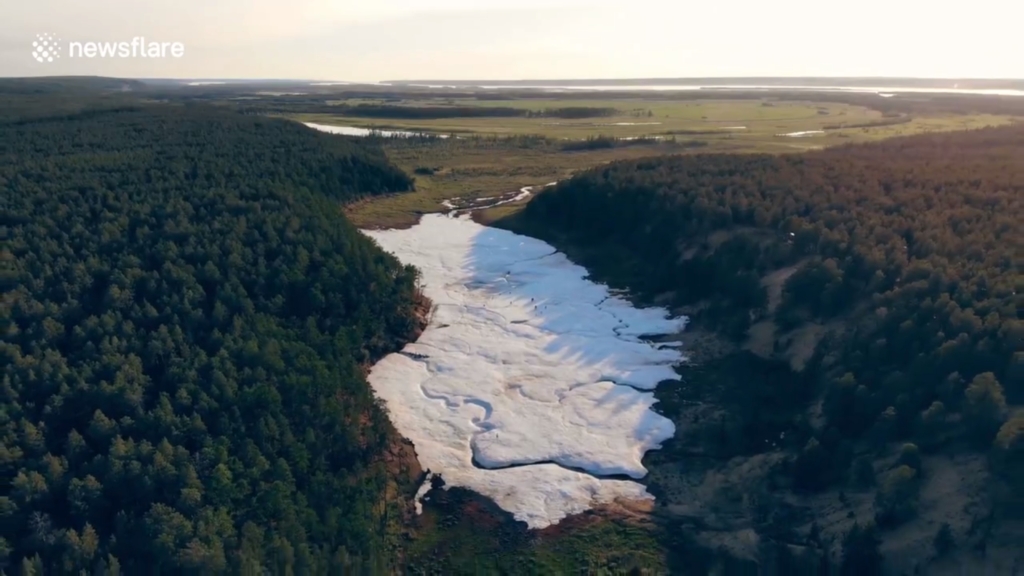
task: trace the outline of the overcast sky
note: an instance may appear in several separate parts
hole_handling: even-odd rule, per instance
[[[730,76],[883,76],[1024,78],[1024,0],[849,0],[627,0],[32,0],[0,0],[0,77],[73,74],[133,77],[229,78],[288,78],[361,81],[404,79],[506,79]],[[82,59],[65,56],[50,63],[37,63],[32,55],[32,43],[38,33],[54,33],[65,44],[70,41],[119,42],[142,36],[148,41],[184,43],[186,52],[181,59],[107,58]]]

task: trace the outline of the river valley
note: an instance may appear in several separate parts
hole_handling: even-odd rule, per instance
[[[417,226],[403,230],[367,231],[383,248],[421,270],[423,292],[435,304],[429,325],[418,341],[376,363],[368,379],[376,394],[385,401],[398,431],[414,442],[422,468],[442,477],[448,486],[461,486],[483,494],[532,528],[542,528],[602,502],[651,499],[644,486],[634,481],[647,475],[641,461],[646,451],[658,448],[676,432],[673,423],[650,409],[656,401],[651,391],[662,381],[678,379],[674,367],[685,359],[678,342],[649,343],[644,336],[680,333],[687,319],[673,318],[661,308],[637,309],[605,287],[586,280],[586,271],[542,241],[483,226],[462,215],[425,215]]]

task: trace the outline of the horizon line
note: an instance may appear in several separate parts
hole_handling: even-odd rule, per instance
[[[245,77],[210,76],[110,76],[91,74],[77,74],[16,76],[0,75],[0,79],[5,80],[59,78],[101,78],[121,80],[159,80],[249,82],[271,81],[276,82],[332,82],[369,85],[379,84],[449,83],[470,84],[541,83],[564,82],[568,83],[649,82],[699,81],[758,80],[903,80],[923,81],[947,81],[1024,82],[1024,77],[919,76],[893,75],[836,75],[813,75],[679,76],[643,77],[565,78],[529,78],[481,79],[477,78],[459,79],[452,78],[442,79],[414,79],[350,80],[319,78]]]

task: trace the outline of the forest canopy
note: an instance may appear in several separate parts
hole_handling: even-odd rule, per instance
[[[136,105],[8,124],[0,128],[0,228],[4,233],[0,355],[3,364],[0,465],[2,469],[0,564],[7,573],[262,573],[327,573],[358,569],[359,558],[383,557],[376,513],[387,478],[377,463],[392,430],[363,377],[365,365],[405,344],[418,330],[415,270],[383,252],[341,216],[337,201],[408,189],[412,181],[370,144],[315,132],[297,124],[199,107]]]

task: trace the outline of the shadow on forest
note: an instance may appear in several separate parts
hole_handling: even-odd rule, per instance
[[[500,297],[507,304],[514,301],[527,310],[504,308],[499,304],[478,313],[502,315],[510,325],[527,323],[556,336],[544,346],[545,352],[567,362],[604,367],[600,380],[628,386],[616,374],[638,374],[657,364],[671,366],[682,362],[682,356],[673,361],[671,351],[665,350],[655,354],[656,358],[643,361],[638,345],[658,350],[658,344],[639,343],[632,337],[618,335],[618,331],[629,326],[626,321],[643,321],[641,317],[630,318],[625,306],[615,307],[613,313],[588,303],[586,296],[574,301],[573,294],[563,293],[579,284],[573,280],[557,282],[557,273],[539,269],[538,261],[549,259],[560,268],[573,266],[565,255],[538,240],[495,228],[483,227],[474,238],[465,266],[469,273],[466,288]],[[613,393],[604,394],[599,403],[611,402],[642,401],[643,395]],[[607,337],[619,337],[623,345],[617,346],[608,342]],[[568,280],[572,278],[572,272],[562,272]],[[536,246],[544,244],[548,250],[538,250]],[[598,288],[592,287],[587,289],[598,293]]]

